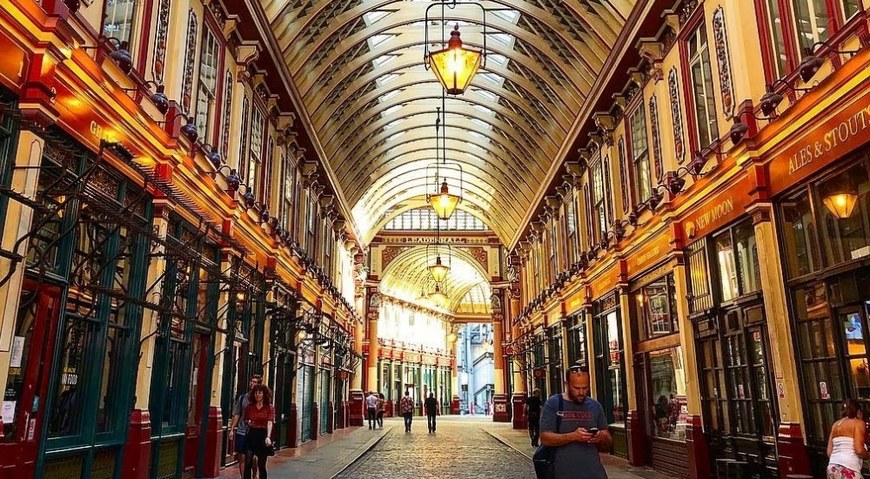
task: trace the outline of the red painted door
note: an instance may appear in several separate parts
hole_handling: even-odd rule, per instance
[[[0,457],[15,458],[10,462],[5,460],[0,466],[0,478],[34,477],[40,430],[44,419],[44,405],[50,377],[57,321],[60,287],[40,285],[24,280],[12,340],[9,374],[5,385],[2,406],[2,437],[0,441]]]

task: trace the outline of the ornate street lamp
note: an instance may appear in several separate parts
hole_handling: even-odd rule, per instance
[[[426,184],[430,184],[430,179],[436,186],[437,190],[433,194],[426,193],[426,201],[432,207],[439,219],[448,220],[462,200],[463,172],[461,164],[452,161],[448,164],[446,157],[446,127],[443,137],[439,137],[441,120],[440,108],[438,108],[438,118],[436,122],[436,159],[434,164],[426,167]],[[450,171],[456,172],[459,180],[459,195],[451,193],[448,187],[446,173]],[[439,138],[441,139],[441,146],[442,154],[441,161],[439,161]],[[434,169],[434,175],[430,176],[430,169]],[[442,95],[442,102],[445,100]],[[436,185],[440,184],[440,188]]]
[[[428,294],[428,298],[438,305],[442,307],[446,306],[448,299],[447,295],[441,291],[440,287],[440,283],[436,282],[434,289],[431,293]]]
[[[450,33],[450,40],[445,42],[445,33],[444,26],[447,22],[445,15],[445,7],[453,9],[457,7],[457,0],[447,2],[438,2],[430,4],[426,9],[424,21],[425,33],[424,68],[432,70],[439,82],[447,93],[451,95],[459,95],[464,93],[481,66],[485,66],[487,32],[486,27],[486,9],[479,3],[465,3],[461,5],[474,5],[480,7],[483,13],[482,17],[483,35],[483,49],[479,51],[465,47],[461,41],[458,22]],[[447,47],[433,52],[429,52],[429,10],[434,6],[441,6],[441,15],[440,22],[442,26],[441,43]]]
[[[427,268],[432,278],[436,283],[440,283],[444,281],[451,267],[451,248],[449,245],[440,243],[440,224],[436,221],[436,235],[434,243],[427,244],[426,248]],[[442,260],[442,253],[444,253],[444,260]]]

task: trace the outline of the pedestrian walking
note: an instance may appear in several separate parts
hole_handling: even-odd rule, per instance
[[[578,471],[583,471],[583,479],[606,479],[607,475],[599,456],[599,450],[604,451],[609,450],[612,440],[602,405],[589,396],[589,374],[584,368],[574,367],[566,371],[564,393],[551,396],[544,405],[540,423],[540,441],[542,445],[535,454],[536,470],[541,475],[538,459],[546,453],[552,454],[548,463],[553,479],[566,479],[578,477]]]
[[[377,412],[376,411],[377,417],[377,424],[380,429],[383,429],[383,420],[385,408],[385,397],[383,393],[378,393]]]
[[[400,404],[400,411],[404,419],[405,432],[411,432],[411,427],[413,416],[414,406],[414,402],[410,395],[409,391],[405,391],[405,396],[401,399]]]
[[[376,417],[378,401],[378,395],[373,391],[371,391],[365,400],[367,408],[367,416],[369,428],[371,430],[375,428],[376,422]]]
[[[540,419],[542,404],[540,396],[540,389],[535,388],[532,395],[526,398],[524,407],[528,425],[528,429],[532,447],[539,447],[540,427]]]
[[[434,393],[430,393],[428,398],[425,401],[424,406],[427,417],[427,421],[428,425],[429,433],[434,433],[436,430],[436,418],[438,411],[438,401],[434,398]]]
[[[248,424],[244,414],[245,410],[249,404],[249,394],[254,388],[262,383],[262,375],[256,374],[249,379],[248,390],[238,395],[233,406],[230,430],[234,432],[234,450],[239,469],[240,476],[244,476],[245,464],[246,441],[248,430]],[[255,471],[253,478],[257,479],[257,475]]]
[[[827,468],[827,479],[858,479],[862,477],[863,460],[868,457],[868,452],[865,447],[865,423],[859,403],[854,399],[847,399],[843,406],[843,417],[835,423],[832,427],[827,446],[827,454],[829,458],[829,464]]]
[[[267,472],[266,465],[268,456],[274,451],[271,439],[271,434],[275,418],[275,413],[272,403],[272,394],[268,386],[261,384],[254,387],[248,396],[249,403],[245,410],[245,417],[248,424],[248,436],[246,442],[246,457],[244,475],[244,479],[251,479],[254,466],[258,469],[260,479],[267,479]]]

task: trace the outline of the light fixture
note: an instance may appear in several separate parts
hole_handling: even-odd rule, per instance
[[[839,219],[848,219],[852,214],[857,203],[858,198],[858,194],[857,190],[848,179],[842,179],[838,184],[832,185],[823,198],[823,203],[834,216]]]
[[[734,123],[729,131],[729,136],[733,145],[737,145],[742,142],[749,129],[748,125],[742,122],[739,117],[735,117]]]
[[[469,3],[464,5],[475,5],[481,8],[482,14],[482,33],[483,45],[480,51],[464,47],[460,35],[458,22],[450,33],[450,39],[445,42],[445,31],[444,26],[448,21],[445,17],[445,7],[455,8],[457,4],[456,0],[431,3],[426,9],[424,20],[425,29],[424,34],[424,56],[423,60],[424,68],[431,69],[447,94],[454,95],[463,94],[471,83],[475,75],[481,67],[485,67],[486,57],[486,44],[488,33],[486,27],[486,9],[479,3]],[[441,34],[441,44],[447,47],[433,52],[429,52],[429,10],[436,6],[441,6],[441,17],[439,22],[442,27]]]
[[[436,222],[436,234],[434,242],[426,245],[426,255],[427,269],[435,283],[440,283],[444,281],[451,268],[452,258],[450,245],[440,244],[440,222]]]
[[[812,47],[804,49],[804,57],[799,66],[799,72],[802,80],[805,84],[810,81],[824,64],[824,60],[815,54]]]
[[[782,102],[784,98],[782,94],[774,91],[771,84],[766,85],[766,92],[761,98],[759,104],[761,110],[764,116],[767,117],[771,116],[775,111],[778,105]]]
[[[446,277],[449,271],[449,266],[443,264],[440,255],[437,255],[434,264],[428,266],[428,269],[433,279],[437,282],[442,282]]]
[[[440,283],[436,282],[434,289],[431,293],[428,294],[428,298],[434,302],[438,305],[442,307],[446,305],[448,301],[448,297],[445,293],[441,291],[440,287]]]
[[[463,179],[463,172],[462,165],[457,162],[446,162],[446,126],[443,136],[439,136],[440,127],[442,118],[441,113],[441,107],[437,107],[438,114],[435,125],[436,131],[436,156],[434,164],[426,166],[426,184],[433,183],[438,186],[440,179],[440,188],[433,194],[426,193],[426,201],[432,207],[439,219],[448,220],[462,201],[461,195]],[[446,172],[454,171],[459,178],[459,195],[451,193],[448,186]],[[445,105],[445,98],[442,92],[442,105]],[[441,157],[439,162],[439,150],[441,150]],[[443,115],[446,119],[446,110]]]
[[[433,52],[429,54],[428,63],[436,77],[448,94],[453,95],[463,94],[470,84],[480,67],[482,55],[480,51],[464,48],[460,36],[458,23],[451,32],[451,37],[447,44],[447,48]]]
[[[127,75],[132,71],[133,63],[131,54],[127,49],[127,42],[123,42],[119,39],[115,37],[109,37],[101,36],[98,40],[96,45],[92,46],[84,46],[80,48],[83,50],[92,49],[96,49],[103,46],[107,43],[111,44],[113,49],[108,55],[124,74]]]
[[[171,117],[166,119],[164,122],[156,122],[159,124],[167,124],[174,121],[179,117],[183,117],[187,120],[186,124],[181,127],[180,131],[191,143],[195,143],[198,138],[198,131],[196,126],[192,117],[180,112],[178,112]]]
[[[162,115],[165,115],[169,109],[170,105],[168,97],[165,94],[165,86],[162,84],[157,84],[155,93],[150,95],[150,99],[155,106]]]

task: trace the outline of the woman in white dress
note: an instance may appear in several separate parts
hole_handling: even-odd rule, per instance
[[[868,457],[868,452],[865,447],[865,424],[860,405],[856,399],[848,399],[844,404],[843,418],[833,424],[827,447],[827,453],[830,459],[827,469],[827,479],[860,479],[863,460]]]

